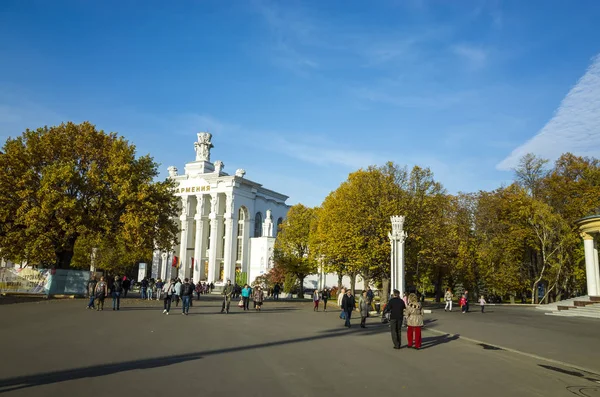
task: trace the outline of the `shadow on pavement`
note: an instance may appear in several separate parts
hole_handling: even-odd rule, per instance
[[[264,348],[338,337],[359,333],[363,333],[367,335],[382,332],[388,329],[387,325],[382,324],[365,329],[360,329],[357,324],[353,329],[342,328],[324,331],[318,335],[271,342],[250,345],[204,351],[192,353],[143,359],[110,364],[104,364],[87,367],[28,375],[4,379],[0,379],[0,394],[16,390],[73,380],[85,378],[106,376],[120,372],[133,370],[157,368],[194,360],[198,360],[208,356]]]
[[[428,337],[422,338],[421,350],[426,349],[442,344],[457,340],[461,337],[458,334],[454,335],[446,334],[442,335],[433,337]]]

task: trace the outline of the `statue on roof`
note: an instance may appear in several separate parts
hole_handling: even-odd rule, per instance
[[[201,132],[197,134],[198,141],[194,143],[194,147],[196,152],[196,161],[206,161],[210,162],[210,149],[214,147],[211,141],[212,134],[205,132]]]

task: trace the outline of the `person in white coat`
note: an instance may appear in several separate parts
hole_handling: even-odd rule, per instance
[[[444,295],[445,305],[445,309],[443,310],[448,311],[446,310],[452,311],[452,303],[453,295],[450,288],[448,288]]]

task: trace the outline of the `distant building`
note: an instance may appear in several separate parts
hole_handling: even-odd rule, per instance
[[[152,277],[166,279],[177,276],[191,278],[196,282],[200,280],[220,285],[229,280],[235,281],[237,277],[250,283],[257,277],[267,272],[272,265],[273,247],[279,224],[286,218],[289,207],[286,203],[287,196],[265,188],[260,184],[247,179],[243,169],[237,169],[233,176],[224,172],[224,164],[220,161],[211,162],[212,135],[205,132],[196,134],[198,139],[194,144],[196,160],[185,164],[185,173],[180,175],[176,167],[169,167],[169,177],[178,183],[175,195],[181,199],[181,211],[179,219],[181,229],[180,244],[171,252],[155,252],[151,272]]]

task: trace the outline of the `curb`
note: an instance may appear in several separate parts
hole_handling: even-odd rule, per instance
[[[543,361],[554,364],[564,366],[591,374],[600,375],[598,371],[572,364],[552,359],[514,349],[500,345],[498,345],[475,339],[463,336],[459,334],[455,334],[425,327],[425,330],[440,335],[448,335],[464,341],[479,345],[486,345],[530,358],[540,361]]]

